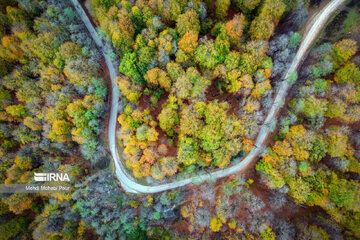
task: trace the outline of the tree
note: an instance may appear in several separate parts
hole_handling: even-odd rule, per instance
[[[179,115],[178,115],[177,111],[171,108],[167,107],[164,107],[158,117],[160,128],[168,134],[166,135],[173,136],[175,135],[174,127],[180,123]]]
[[[221,228],[223,224],[222,220],[218,217],[213,217],[213,218],[210,223],[210,229],[214,232],[216,232],[220,231]]]
[[[170,76],[173,81],[176,81],[180,76],[185,74],[185,72],[180,65],[174,62],[168,62],[166,66],[167,71],[169,76]]]
[[[270,38],[274,32],[275,26],[272,19],[269,15],[265,14],[261,14],[255,18],[252,22],[250,27],[249,34],[250,35],[252,39],[258,39],[265,40]]]
[[[121,61],[119,68],[119,71],[123,73],[127,76],[136,84],[140,85],[144,85],[145,82],[143,78],[139,72],[136,65],[137,59],[136,54],[134,53],[126,53]]]
[[[194,138],[188,137],[183,135],[179,135],[178,156],[177,154],[178,162],[181,164],[185,164],[183,165],[187,166],[191,165],[197,162],[198,158],[198,151],[199,147],[197,142],[196,142]]]
[[[353,56],[356,52],[358,48],[356,43],[354,40],[348,39],[344,39],[338,42],[333,45],[333,49],[332,53],[335,60],[340,64],[342,64],[349,60],[351,56]]]
[[[260,0],[235,0],[233,1],[236,7],[237,7],[243,12],[247,14],[248,13],[255,9],[259,4],[262,1]]]
[[[285,11],[286,6],[285,5],[283,2],[283,0],[264,0],[264,1],[260,9],[260,16],[261,14],[263,15],[267,14],[271,16],[274,19],[279,20]]]
[[[94,9],[98,8],[99,7],[105,7],[105,9],[106,11],[117,2],[114,0],[91,0],[91,3]]]
[[[55,120],[52,125],[52,129],[49,133],[49,138],[53,141],[61,142],[65,142],[70,140],[71,131],[72,127],[71,123],[68,122],[64,120]]]
[[[30,128],[31,130],[36,131],[42,130],[42,126],[40,120],[29,116],[24,119],[24,125]]]
[[[20,105],[12,105],[5,108],[6,112],[10,114],[11,116],[15,117],[24,118],[28,116],[28,112],[27,108],[23,105],[19,104]]]
[[[356,211],[356,206],[360,199],[358,193],[360,189],[360,186],[354,181],[350,181],[343,179],[337,179],[337,178],[333,173],[333,177],[332,182],[329,186],[329,194],[331,199],[338,207],[342,207],[346,209],[348,211]]]
[[[4,199],[4,201],[7,205],[8,204],[10,210],[16,214],[20,214],[24,211],[31,208],[33,205],[33,200],[28,194],[22,193],[14,193],[9,197]]]
[[[240,53],[236,51],[231,51],[226,57],[224,62],[227,69],[228,70],[230,71],[235,69],[239,66],[240,60]]]
[[[276,240],[276,234],[274,233],[270,227],[266,228],[268,229],[262,231],[261,234],[261,236],[262,240]]]
[[[323,115],[324,113],[327,109],[327,101],[324,99],[320,99],[313,97],[315,96],[311,96],[299,101],[296,107],[298,111],[304,113],[305,116],[310,118],[314,118],[317,115]]]
[[[348,137],[341,132],[340,129],[336,128],[334,128],[329,131],[327,139],[328,147],[328,153],[333,157],[341,157],[345,155],[347,151],[347,147]]]
[[[177,160],[175,157],[162,157],[164,158],[160,158],[159,161],[161,164],[161,168],[162,172],[164,172],[168,177],[172,176],[176,173],[178,169],[178,165]]]
[[[176,27],[177,30],[180,35],[181,36],[185,35],[188,31],[192,31],[199,32],[200,30],[200,24],[199,17],[195,10],[191,8],[184,13],[178,16],[177,20]]]
[[[130,81],[130,80],[131,79],[126,76],[118,76],[116,80],[120,89],[122,94],[131,102],[137,102],[140,97],[143,94],[141,93],[142,89],[141,86],[137,85]]]
[[[219,57],[219,53],[217,49],[215,47],[214,41],[212,40],[207,40],[198,46],[195,52],[195,58],[196,62],[202,66],[207,68],[212,69],[219,63],[221,62]],[[224,55],[224,61],[225,59],[226,55],[225,57]]]
[[[152,64],[154,58],[155,52],[154,48],[148,47],[149,46],[146,46],[142,47],[136,51],[137,58],[138,60],[136,64],[137,68],[138,68],[141,75],[145,75],[146,73],[150,68]],[[137,35],[140,36],[142,35]]]
[[[307,201],[311,191],[311,187],[309,183],[304,181],[301,177],[297,177],[289,179],[288,183],[290,188],[289,193],[296,203],[301,204],[306,203],[306,201]]]
[[[145,80],[151,85],[155,86],[159,86],[167,91],[170,91],[171,85],[171,80],[165,71],[162,70],[156,67],[157,68],[153,68],[147,71],[147,75],[145,76]]]
[[[231,0],[216,0],[216,17],[220,20],[224,20],[224,19],[227,15],[228,10],[231,2],[229,1]]]
[[[241,47],[240,46],[240,41],[242,36],[245,23],[245,17],[242,13],[241,15],[237,14],[233,17],[233,19],[227,22],[225,26],[226,31],[229,37],[231,45],[237,48]]]
[[[166,172],[163,171],[161,167],[160,163],[157,163],[151,167],[151,175],[154,179],[158,180],[162,180],[166,175]]]
[[[347,105],[346,103],[341,100],[337,98],[330,102],[329,103],[327,109],[326,113],[325,111],[325,116],[330,118],[334,118],[343,116],[345,112]]]
[[[359,85],[360,83],[360,72],[356,65],[353,63],[346,63],[345,65],[338,70],[336,71],[334,79],[337,83],[351,83],[351,82]]]
[[[123,8],[119,10],[118,16],[117,14],[118,20],[116,27],[113,30],[111,39],[114,46],[114,47],[122,52],[127,52],[131,50],[131,46],[135,32],[135,30],[132,22],[128,12]]]
[[[191,65],[194,53],[195,50],[198,44],[198,32],[192,31],[188,31],[190,32],[185,33],[183,37],[180,39],[178,43],[179,49],[176,53],[176,62],[181,63],[188,63]]]
[[[0,231],[2,234],[1,239],[7,240],[10,239],[15,236],[19,236],[19,232],[20,233],[29,225],[31,221],[30,222],[31,219],[24,218],[20,217],[17,217],[13,218],[0,224]]]
[[[271,87],[270,80],[266,80],[266,81],[256,83],[255,87],[250,95],[256,99],[258,99],[263,95],[270,90],[271,90]]]
[[[280,156],[283,157],[288,157],[292,155],[293,153],[292,148],[289,142],[285,140],[286,141],[276,141],[273,147],[274,152]]]

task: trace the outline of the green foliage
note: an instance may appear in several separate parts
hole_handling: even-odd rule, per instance
[[[296,32],[292,34],[290,38],[290,40],[288,44],[288,48],[295,48],[300,44],[302,37],[298,32]]]
[[[216,17],[220,20],[224,20],[224,19],[227,15],[228,10],[231,2],[229,1],[231,0],[216,0]]]
[[[339,180],[338,181],[336,177],[334,177],[333,181],[329,186],[330,197],[333,202],[339,207],[342,207],[348,211],[352,210],[353,211],[358,211],[355,209],[358,209],[359,196],[358,192],[360,191],[360,187],[359,184],[354,181],[348,181],[344,179]]]
[[[294,84],[296,81],[298,77],[298,73],[296,71],[292,73],[291,73],[286,80],[288,82],[291,84]]]
[[[269,15],[263,14],[258,16],[252,21],[249,32],[251,38],[256,39],[263,39],[261,40],[269,39],[273,33],[274,31],[275,26],[272,19]]]
[[[200,24],[199,17],[195,10],[191,9],[189,9],[184,13],[178,16],[176,26],[177,31],[182,37],[186,32],[190,31],[194,31],[199,32],[200,30]]]
[[[180,123],[180,120],[177,112],[176,109],[168,108],[170,107],[164,107],[158,117],[160,126],[160,128],[166,132],[169,136],[174,136],[175,133],[174,128],[174,127]]]
[[[235,6],[239,8],[242,12],[247,13],[251,12],[253,10],[260,4],[261,0],[235,0],[233,1],[235,5]]]
[[[272,230],[271,228],[267,228],[267,229],[262,231],[261,234],[261,236],[262,240],[276,240],[276,235]]]
[[[313,85],[312,85],[315,89],[316,92],[322,92],[326,89],[327,85],[327,83],[325,79],[316,79],[313,83]]]
[[[6,112],[15,117],[24,118],[28,116],[28,112],[27,108],[23,105],[12,105],[5,108]]]
[[[350,39],[344,39],[338,42],[333,45],[333,56],[336,61],[340,64],[342,64],[346,62],[348,60],[356,53],[357,49],[357,47],[356,42]]]
[[[337,83],[353,83],[360,84],[360,72],[356,65],[353,63],[348,63],[346,64],[338,70],[336,71],[334,79]]]
[[[304,113],[305,116],[311,118],[315,117],[317,115],[323,115],[327,109],[327,101],[323,99],[319,99],[314,97],[315,96],[310,96],[298,102],[296,107],[298,111]]]
[[[123,73],[127,76],[136,84],[140,85],[144,85],[145,82],[142,76],[139,72],[136,65],[137,59],[136,54],[134,53],[126,53],[121,61],[119,68],[119,71]]]
[[[10,239],[14,236],[15,236],[27,228],[27,227],[30,223],[30,219],[19,217],[15,217],[17,218],[10,219],[10,220],[0,224],[0,229],[1,235],[0,239],[2,240],[6,240]]]
[[[270,184],[269,187],[272,188],[279,188],[283,187],[285,183],[284,180],[279,172],[268,162],[261,160],[256,165],[256,170],[264,174],[269,175],[270,179],[271,177],[271,182],[268,183]]]

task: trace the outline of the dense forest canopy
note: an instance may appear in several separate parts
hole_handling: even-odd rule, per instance
[[[93,13],[103,35],[110,39],[116,52],[120,59],[119,70],[124,75],[117,78],[117,83],[126,99],[123,113],[119,117],[120,128],[119,142],[124,151],[126,165],[138,179],[150,175],[157,180],[173,175],[179,170],[183,172],[191,172],[200,167],[226,167],[234,156],[247,153],[252,149],[257,131],[265,113],[261,106],[269,105],[272,87],[270,79],[272,68],[272,59],[266,55],[269,45],[268,41],[280,19],[296,5],[296,1],[268,0],[260,1],[182,1],[178,0],[162,1],[112,1],[92,0],[91,5]]]
[[[107,161],[106,151],[99,139],[105,110],[105,101],[107,97],[107,87],[100,74],[100,56],[87,32],[68,1],[17,1],[8,0],[0,2],[0,36],[1,40],[0,51],[0,184],[33,183],[33,172],[65,172],[70,174],[72,183],[84,176],[87,170],[95,166],[104,165]],[[40,211],[49,198],[69,206],[70,194],[58,194],[51,197],[47,195],[14,193],[2,196],[0,203],[2,216],[6,223],[0,225],[1,239],[6,239],[27,228],[31,221],[29,217]],[[43,231],[44,224],[39,224],[39,230],[34,230],[34,238]],[[79,223],[71,222],[75,228]],[[12,216],[11,221],[6,222]],[[65,233],[68,227],[64,227]]]
[[[312,51],[309,59],[311,63],[302,74],[305,81],[297,87],[297,91],[293,92],[293,97],[289,103],[289,109],[286,115],[281,119],[279,132],[275,137],[275,143],[256,165],[256,169],[263,174],[265,183],[272,189],[281,188],[287,184],[289,188],[289,194],[296,203],[322,207],[334,219],[352,232],[356,238],[360,236],[359,226],[360,214],[360,185],[358,180],[350,175],[360,173],[359,155],[359,148],[360,94],[360,80],[359,59],[355,57],[359,50],[357,42],[351,39],[344,39],[333,44],[326,43],[319,46]]]
[[[245,171],[220,179],[190,184],[183,187],[154,194],[132,194],[124,192],[116,178],[105,147],[108,93],[106,84],[110,79],[103,58],[69,0],[0,0],[0,184],[34,184],[34,172],[64,172],[70,175],[71,193],[0,193],[0,240],[25,239],[45,240],[126,239],[135,240],[158,239],[260,239],[265,240],[314,239],[323,240],[360,239],[360,204],[359,163],[360,155],[360,59],[359,55],[360,29],[360,3],[354,0],[347,3],[321,34],[301,66],[286,81],[293,84],[275,123],[270,126],[272,134],[260,158]],[[319,12],[325,1],[270,0],[87,0],[80,3],[97,28],[100,37],[111,41],[113,49],[106,52],[119,67],[116,83],[122,92],[118,134],[119,152],[124,154],[124,164],[141,183],[158,184],[174,178],[191,177],[197,170],[210,172],[217,168],[225,168],[239,160],[253,149],[256,136],[277,91],[302,39],[301,30],[308,16]]]

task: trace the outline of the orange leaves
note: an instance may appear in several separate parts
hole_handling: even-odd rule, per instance
[[[194,55],[193,54],[198,44],[198,32],[192,30],[184,34],[184,36],[180,39],[178,43],[179,49],[183,50],[186,54]]]
[[[292,148],[289,142],[285,140],[283,141],[276,141],[274,146],[273,149],[275,153],[283,157],[288,157],[292,155],[293,153]]]
[[[147,74],[145,77],[146,81],[151,84],[155,86],[159,86],[163,88],[167,91],[170,91],[171,85],[171,80],[168,76],[167,73],[159,68],[155,67],[157,68],[153,68],[148,71],[147,70]]]
[[[244,25],[245,21],[245,17],[242,13],[241,15],[237,14],[238,15],[235,15],[233,19],[227,22],[225,26],[226,31],[230,39],[231,44],[236,47],[239,48],[240,46],[240,39],[243,33]]]

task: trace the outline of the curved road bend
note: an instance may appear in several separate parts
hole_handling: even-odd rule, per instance
[[[119,105],[120,90],[115,84],[114,80],[119,73],[106,52],[107,48],[100,39],[84,10],[77,0],[71,0],[77,12],[81,18],[104,57],[109,70],[112,83],[112,101],[109,124],[109,146],[115,165],[117,177],[125,191],[135,193],[154,193],[176,188],[192,183],[193,181],[202,182],[209,180],[221,178],[230,175],[246,168],[252,161],[257,159],[262,150],[263,144],[266,139],[270,134],[270,125],[276,118],[289,89],[291,84],[285,81],[292,73],[296,71],[302,60],[306,55],[311,45],[314,41],[324,25],[338,7],[346,1],[344,0],[332,0],[316,15],[308,25],[299,48],[288,70],[284,75],[284,80],[277,94],[273,104],[261,128],[256,141],[255,146],[252,150],[242,161],[235,165],[225,169],[220,169],[210,173],[203,174],[190,178],[159,185],[149,186],[140,184],[136,182],[133,177],[128,174],[125,169],[120,163],[119,156],[116,150],[116,136],[115,136],[117,116]]]

